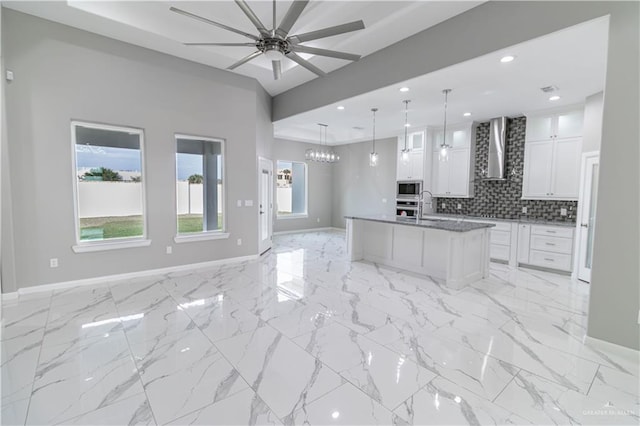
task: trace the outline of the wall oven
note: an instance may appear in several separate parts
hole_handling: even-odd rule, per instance
[[[403,199],[407,198],[412,199],[418,199],[422,190],[422,181],[418,180],[412,181],[397,181],[397,188],[396,199]]]
[[[404,217],[415,218],[418,216],[418,201],[398,199],[396,201],[396,216],[400,217]]]

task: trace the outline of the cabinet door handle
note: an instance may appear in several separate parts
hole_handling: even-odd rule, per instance
[[[556,261],[555,260],[550,258],[544,258],[544,260],[552,262]]]
[[[550,246],[554,246],[557,244],[552,243],[548,243],[547,241],[546,245]]]
[[[588,224],[587,223],[583,223],[582,225],[581,223],[581,227],[587,228],[588,226]]]
[[[556,234],[556,231],[549,230],[546,231],[547,233]]]

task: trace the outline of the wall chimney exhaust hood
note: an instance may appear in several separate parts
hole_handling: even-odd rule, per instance
[[[505,164],[506,132],[507,117],[501,117],[499,118],[495,118],[490,121],[490,132],[489,147],[487,169],[482,171],[482,180],[506,180],[505,173]]]

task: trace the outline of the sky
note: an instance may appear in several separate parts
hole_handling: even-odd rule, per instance
[[[115,171],[141,171],[141,154],[139,150],[123,148],[106,147],[83,145],[76,145],[77,169],[103,167],[111,169]],[[197,174],[203,175],[202,155],[179,153],[177,156],[177,176],[178,180],[187,180],[190,175]],[[220,179],[220,174],[221,168],[218,167]]]

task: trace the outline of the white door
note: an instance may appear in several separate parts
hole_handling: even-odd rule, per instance
[[[585,156],[583,163],[584,165],[582,176],[581,190],[580,211],[577,219],[578,225],[578,279],[583,281],[590,282],[593,253],[593,247],[594,227],[596,215],[596,209],[598,182],[599,164],[599,156]]]
[[[468,149],[464,149],[460,150],[452,149],[449,154],[450,156],[449,161],[450,165],[448,194],[452,196],[467,196],[468,194],[469,183],[470,153]]]
[[[553,141],[545,141],[543,142],[533,142],[525,143],[525,148],[523,184],[523,199],[527,198],[542,199],[550,197],[550,187],[552,167],[553,151]]]
[[[270,249],[272,245],[273,206],[273,165],[271,160],[260,158],[259,161],[259,253],[261,254]]]
[[[573,138],[571,139],[557,139],[555,142],[553,171],[551,174],[553,179],[550,193],[553,198],[574,200],[578,199],[580,183],[580,173],[582,149],[582,138]]]

